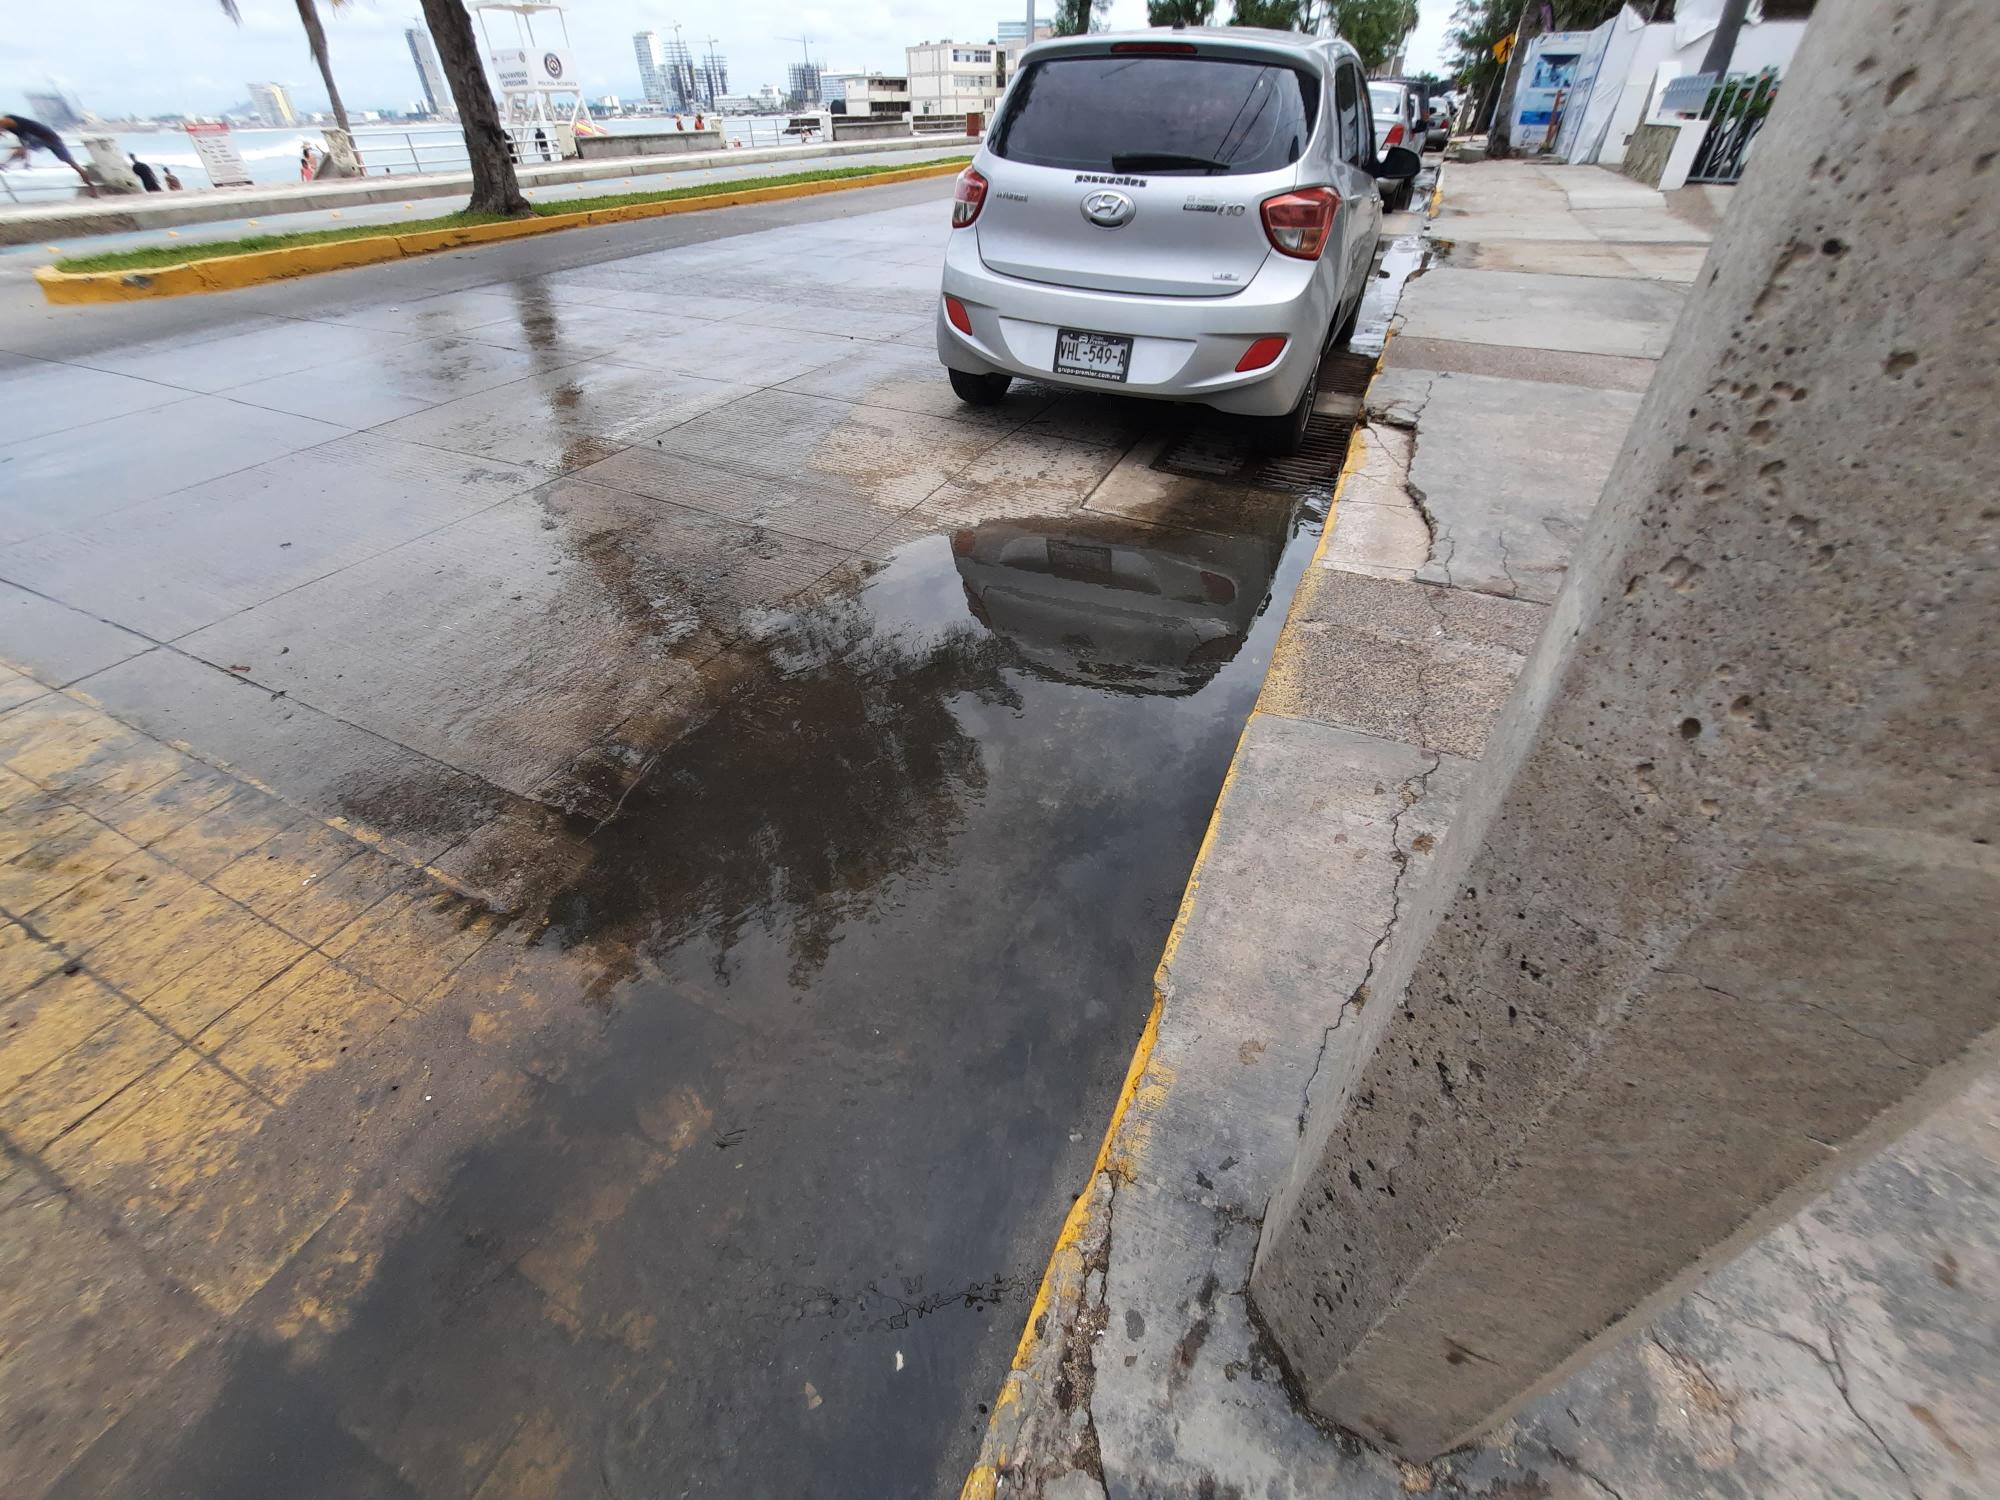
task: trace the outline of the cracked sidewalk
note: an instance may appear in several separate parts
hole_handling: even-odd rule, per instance
[[[1299,589],[1156,977],[1156,1008],[1092,1175],[1065,1229],[965,1495],[1101,1500],[1108,1496],[1574,1496],[1973,1495],[2000,1455],[1992,1273],[2000,1267],[2000,1085],[1990,1078],[1655,1318],[1647,1331],[1572,1373],[1472,1446],[1427,1465],[1410,1465],[1312,1424],[1294,1400],[1245,1294],[1263,1214],[1288,1169],[1312,1095],[1357,1063],[1357,1024],[1375,958],[1432,862],[1493,722],[1538,634],[1700,259],[1704,218],[1653,194],[1607,218],[1579,209],[1609,176],[1595,169],[1493,163],[1447,169],[1431,268],[1408,284],[1339,484],[1326,538]],[[1567,216],[1574,239],[1610,249],[1574,267],[1521,230]]]

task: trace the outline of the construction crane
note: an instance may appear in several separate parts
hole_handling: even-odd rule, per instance
[[[812,38],[806,36],[788,37],[777,38],[780,40],[800,42],[802,49],[802,58],[806,72],[801,77],[811,76],[811,66],[809,48]],[[818,103],[818,86],[815,82],[813,103]],[[802,95],[801,102],[805,102]]]
[[[720,100],[724,90],[721,73],[714,49],[720,39],[711,36],[707,38],[698,38],[697,41],[704,43],[708,49],[708,85],[709,103],[712,108],[721,109]]]

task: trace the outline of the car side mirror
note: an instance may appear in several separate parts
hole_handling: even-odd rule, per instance
[[[1402,146],[1391,146],[1382,155],[1373,174],[1379,181],[1399,182],[1417,177],[1422,168],[1422,161],[1417,152]]]

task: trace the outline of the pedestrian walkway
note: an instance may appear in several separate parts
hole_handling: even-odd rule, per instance
[[[1446,166],[1425,269],[1406,290],[1318,555],[1301,585],[1157,972],[1155,1013],[1096,1164],[1063,1231],[965,1496],[1262,1496],[1276,1500],[1413,1494],[1679,1497],[1691,1494],[1972,1494],[2000,1457],[1992,1291],[1962,1276],[1963,1265],[2000,1266],[2000,1081],[1990,1078],[1660,1315],[1647,1332],[1572,1374],[1472,1448],[1420,1466],[1323,1433],[1297,1407],[1244,1295],[1266,1205],[1285,1177],[1313,1100],[1345,1068],[1354,1015],[1399,998],[1371,992],[1374,961],[1436,859],[1493,720],[1539,635],[1726,202],[1718,189],[1663,196],[1602,170],[1509,162]],[[1418,1212],[1395,1199],[1393,1164],[1354,1163],[1353,1182],[1378,1181],[1380,1213]]]

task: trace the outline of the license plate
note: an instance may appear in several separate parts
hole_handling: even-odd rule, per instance
[[[1133,343],[1133,337],[1075,330],[1058,330],[1054,373],[1076,375],[1099,380],[1122,383],[1128,379]]]

